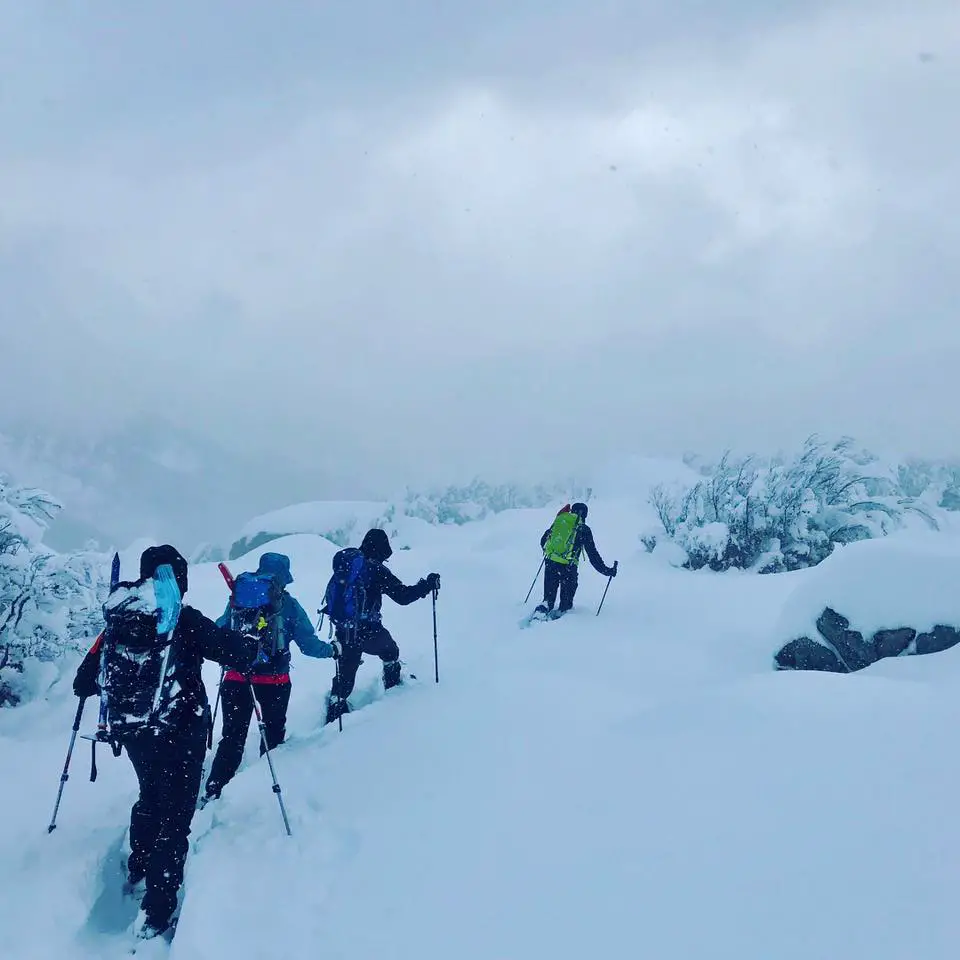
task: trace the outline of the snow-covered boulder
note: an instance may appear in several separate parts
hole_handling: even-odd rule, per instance
[[[816,568],[806,573],[784,607],[775,633],[782,644],[774,657],[775,669],[853,672],[884,658],[940,652],[960,643],[960,542],[949,536],[916,534],[861,542],[840,547]]]
[[[389,506],[386,502],[366,501],[317,501],[297,504],[256,517],[245,525],[229,549],[228,558],[234,560],[271,541],[286,536],[300,534],[312,534],[324,537],[340,547],[358,540],[372,526],[382,526],[389,515]]]

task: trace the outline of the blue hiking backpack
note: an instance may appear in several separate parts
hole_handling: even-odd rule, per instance
[[[285,648],[282,612],[283,596],[283,585],[273,576],[249,572],[240,573],[235,579],[231,602],[230,624],[232,629],[245,635],[255,636],[258,641],[257,663],[267,663]]]
[[[379,620],[379,612],[367,610],[367,596],[375,575],[375,566],[366,559],[358,548],[345,548],[335,554],[332,561],[333,573],[327,584],[322,612],[327,615],[335,627],[357,629],[363,622],[374,622]]]

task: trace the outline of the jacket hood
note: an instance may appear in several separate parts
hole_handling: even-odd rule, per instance
[[[375,528],[368,531],[361,542],[360,551],[367,559],[383,562],[390,558],[393,552],[386,532],[382,529]]]
[[[178,587],[182,597],[188,590],[188,565],[186,559],[172,546],[167,544],[147,548],[142,554],[140,560],[140,577],[142,581],[153,577],[160,566],[168,564],[172,567]]]
[[[581,502],[573,504],[570,509],[572,513],[573,513],[580,517],[581,521],[585,522],[587,518],[588,508],[586,504]]]
[[[285,586],[293,582],[293,578],[290,569],[290,561],[288,556],[279,553],[267,552],[260,557],[257,573],[263,575],[271,576]]]

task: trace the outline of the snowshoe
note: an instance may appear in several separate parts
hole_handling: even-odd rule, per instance
[[[348,700],[332,696],[327,694],[327,709],[324,724],[328,724],[336,721],[340,717],[350,712],[351,710]]]

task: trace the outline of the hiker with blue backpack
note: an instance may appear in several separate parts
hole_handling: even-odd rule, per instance
[[[260,743],[260,756],[285,741],[287,711],[292,688],[290,673],[291,658],[290,645],[294,642],[305,656],[321,659],[333,657],[333,647],[319,638],[304,608],[285,588],[293,582],[289,558],[284,554],[270,552],[262,554],[256,572],[243,572],[236,577],[226,608],[217,623],[257,638],[258,658],[249,675],[234,670],[223,674],[220,691],[223,713],[222,732],[200,807],[217,798],[239,769],[254,707],[252,695],[261,709],[264,734]]]
[[[328,583],[321,612],[329,618],[335,632],[333,647],[338,669],[328,696],[325,723],[331,723],[349,711],[348,699],[354,687],[356,675],[364,653],[378,657],[382,662],[384,688],[389,689],[400,683],[402,678],[399,647],[382,622],[382,599],[384,594],[399,605],[407,605],[438,592],[440,585],[439,573],[431,573],[414,585],[404,585],[385,565],[393,553],[386,531],[376,528],[368,531],[358,548],[344,548],[333,557],[333,574]]]
[[[116,757],[125,749],[138,776],[139,796],[131,811],[124,892],[132,896],[144,889],[134,933],[138,938],[153,939],[172,927],[189,846],[189,833],[202,778],[207,732],[212,717],[200,669],[205,658],[242,672],[251,669],[257,652],[254,640],[218,625],[182,600],[188,588],[188,564],[172,545],[148,547],[141,556],[139,580],[114,582],[103,608],[106,626],[77,669],[72,689],[81,700],[96,696],[100,699],[99,723],[93,741],[110,745]]]
[[[609,578],[616,577],[618,569],[617,561],[611,568],[606,566],[596,547],[592,531],[586,523],[588,508],[585,503],[579,502],[562,507],[551,526],[542,535],[540,544],[544,554],[544,600],[535,610],[534,616],[545,619],[555,619],[572,609],[574,598],[578,588],[578,567],[581,555],[585,551],[591,564],[597,572]],[[558,592],[560,598],[559,607],[555,609]]]

